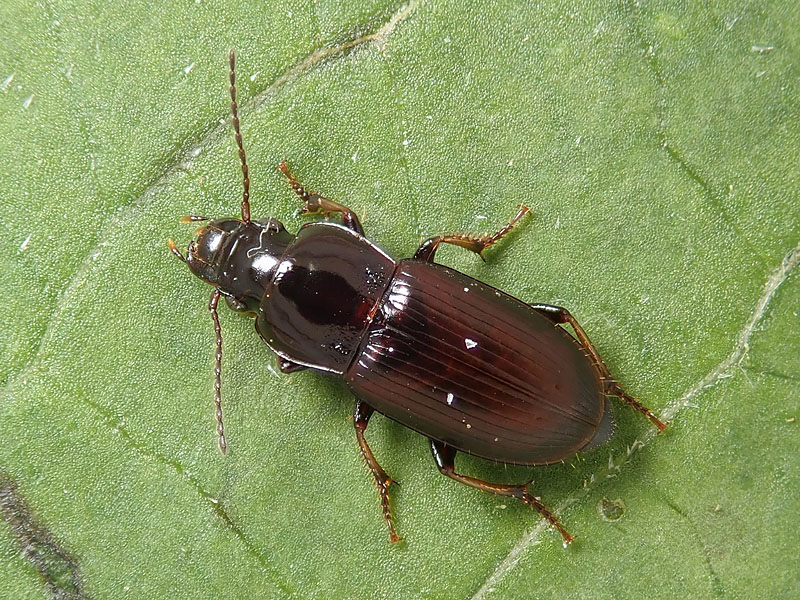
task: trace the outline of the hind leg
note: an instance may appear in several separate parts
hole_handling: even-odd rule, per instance
[[[432,453],[438,469],[444,475],[461,483],[477,489],[497,495],[512,497],[533,508],[552,525],[557,529],[562,536],[565,545],[570,543],[574,539],[564,528],[558,520],[544,505],[537,497],[530,493],[529,487],[530,483],[510,485],[488,482],[455,472],[454,462],[457,451],[448,445],[434,440],[430,440]]]
[[[612,376],[596,349],[581,326],[568,310],[562,307],[544,304],[530,304],[532,308],[555,323],[571,325],[579,342],[588,353],[596,367],[600,372],[603,378],[604,390],[607,394],[616,396],[627,403],[633,408],[647,417],[657,428],[660,432],[666,430],[666,425],[659,420],[651,410],[643,405],[635,398],[626,392]]]

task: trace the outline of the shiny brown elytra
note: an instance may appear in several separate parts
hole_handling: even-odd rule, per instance
[[[220,296],[235,310],[253,318],[259,335],[275,353],[282,373],[308,369],[342,377],[355,394],[354,424],[359,447],[377,485],[391,541],[398,541],[388,500],[392,481],[376,460],[363,434],[374,410],[427,437],[439,472],[464,484],[498,495],[513,497],[534,508],[560,532],[566,545],[573,538],[531,491],[528,483],[512,485],[488,482],[457,473],[453,462],[458,451],[503,463],[534,465],[552,464],[608,441],[614,429],[608,396],[616,396],[650,419],[659,430],[666,428],[652,412],[623,390],[611,375],[581,326],[566,309],[551,305],[526,303],[464,274],[432,262],[442,243],[457,245],[479,254],[502,238],[529,210],[522,205],[509,223],[491,235],[450,234],[432,237],[422,243],[412,259],[395,260],[366,238],[357,215],[347,207],[305,189],[281,162],[279,168],[304,203],[302,213],[342,216],[342,223],[322,222],[305,224],[295,236],[275,219],[250,220],[248,168],[239,125],[235,83],[235,56],[230,52],[230,89],[234,131],[243,173],[244,191],[240,218],[214,220],[190,215],[184,222],[206,221],[184,257],[170,240],[170,249],[199,277],[214,287],[209,304],[216,332],[215,398],[220,450],[228,449],[222,419],[220,384],[222,341],[217,309]],[[569,324],[575,335],[560,326]]]

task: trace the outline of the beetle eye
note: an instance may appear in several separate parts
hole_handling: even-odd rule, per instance
[[[280,232],[283,228],[283,224],[274,217],[270,217],[266,224],[267,229],[271,232],[276,233]]]

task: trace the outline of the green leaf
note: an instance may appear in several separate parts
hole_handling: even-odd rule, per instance
[[[0,587],[8,597],[179,598],[490,598],[791,597],[800,586],[798,554],[800,381],[800,204],[796,195],[800,171],[800,9],[796,3],[546,3],[538,5],[431,2],[171,3],[12,2],[0,6],[4,41],[0,54],[0,217],[2,351],[0,406]],[[618,432],[610,444],[560,465],[530,469],[459,457],[460,470],[503,482],[536,478],[534,489],[578,538],[569,548],[529,508],[457,485],[436,472],[423,437],[376,417],[367,434],[382,465],[401,485],[392,498],[402,544],[390,545],[373,486],[364,472],[350,421],[352,397],[342,382],[309,372],[281,376],[248,320],[223,309],[223,391],[230,451],[226,458],[217,451],[213,417],[213,331],[206,307],[209,290],[168,253],[166,238],[187,243],[193,230],[176,222],[183,214],[235,215],[242,185],[231,132],[226,81],[228,48],[237,48],[241,118],[257,217],[275,215],[294,231],[305,221],[275,164],[286,159],[303,182],[356,210],[370,237],[395,256],[409,256],[423,237],[448,230],[488,230],[505,222],[523,201],[535,215],[482,261],[458,248],[444,248],[436,259],[529,301],[563,304],[577,316],[622,384],[672,423],[659,437],[645,420],[618,405]]]

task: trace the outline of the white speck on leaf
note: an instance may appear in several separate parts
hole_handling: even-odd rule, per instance
[[[22,105],[25,109],[29,108],[32,103],[33,99],[33,95],[30,95],[29,97],[25,99]]]
[[[22,252],[26,250],[32,236],[32,233],[29,233],[25,239],[22,243],[19,248],[19,252]]]
[[[193,62],[187,66],[183,69],[185,74],[187,74],[187,75],[191,72],[195,65],[195,63]]]
[[[16,73],[12,73],[12,74],[5,78],[0,86],[0,88],[5,93],[13,80]]]
[[[596,36],[601,32],[605,30],[605,25],[604,20],[601,20],[595,27],[593,30],[593,34]]]
[[[725,22],[725,27],[727,31],[730,31],[738,20],[739,20],[739,17],[734,17],[734,18],[730,20],[726,19]]]

